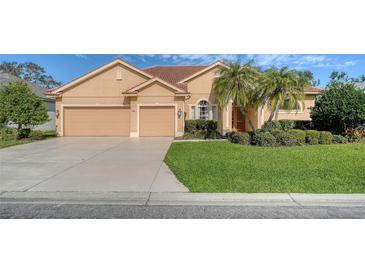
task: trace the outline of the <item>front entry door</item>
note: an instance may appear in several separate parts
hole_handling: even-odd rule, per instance
[[[239,107],[233,107],[232,110],[232,127],[233,131],[244,131],[245,129],[245,119],[241,112]]]

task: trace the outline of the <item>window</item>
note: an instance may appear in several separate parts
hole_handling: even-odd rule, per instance
[[[207,101],[203,100],[199,102],[198,107],[198,119],[202,119],[205,120],[209,119],[209,103]]]
[[[218,119],[217,107],[214,105],[212,105],[211,108],[212,112],[212,116],[211,119],[215,120],[219,120]]]
[[[190,109],[189,118],[191,119],[218,120],[218,110],[216,105],[210,105],[208,101],[204,100],[200,100],[197,105],[190,105]]]
[[[289,109],[289,99],[286,99],[283,106],[280,106],[280,111],[302,111],[302,107],[300,106],[302,106],[300,102],[298,102],[291,108],[293,109]]]

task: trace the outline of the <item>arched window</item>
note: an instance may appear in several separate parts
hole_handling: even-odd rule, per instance
[[[198,107],[198,119],[208,120],[209,118],[209,103],[205,100],[203,100],[199,102]]]
[[[195,104],[197,105],[190,105],[190,112],[189,119],[195,119],[214,120],[218,120],[218,116],[217,109],[216,105],[212,104],[209,104],[208,100],[202,99]]]

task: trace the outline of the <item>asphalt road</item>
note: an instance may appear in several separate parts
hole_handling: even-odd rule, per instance
[[[341,207],[333,206],[329,207],[319,206],[296,207],[286,206],[150,206],[116,205],[80,204],[48,203],[39,204],[25,203],[6,203],[2,202],[0,205],[0,218],[22,218],[26,219],[33,218],[50,218],[54,219],[63,218],[67,219],[71,218],[102,219],[116,218],[123,219],[169,219],[180,218],[203,219],[224,219],[228,218],[235,219],[240,219],[281,218],[286,219],[301,218],[340,219],[365,218],[365,207]]]

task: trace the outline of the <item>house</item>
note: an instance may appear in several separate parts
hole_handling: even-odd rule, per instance
[[[234,130],[241,131],[250,130],[238,109],[231,105],[220,111],[215,102],[215,94],[211,87],[219,66],[226,66],[219,61],[207,66],[157,66],[140,69],[118,58],[60,87],[46,91],[49,96],[54,96],[56,101],[56,128],[59,136],[128,136],[132,137],[177,136],[183,135],[185,119],[213,119],[218,121],[219,129],[222,133]],[[300,111],[279,110],[278,119],[284,119],[310,120],[308,107],[314,105],[314,97],[321,91],[315,87],[305,91],[305,107],[300,106]],[[269,115],[269,111],[265,108],[257,111],[253,109],[247,110],[256,127],[261,127]]]
[[[355,84],[355,86],[361,89],[365,90],[365,82],[359,82]]]
[[[32,91],[35,94],[43,101],[46,107],[49,119],[49,121],[41,125],[36,126],[32,129],[41,130],[55,130],[55,124],[56,126],[55,117],[55,100],[53,97],[49,97],[45,95],[45,91],[46,89],[41,87],[38,85],[30,82],[26,82],[29,87]],[[20,78],[16,76],[6,73],[1,72],[0,75],[0,85],[3,85],[12,82],[21,81],[25,81]]]

